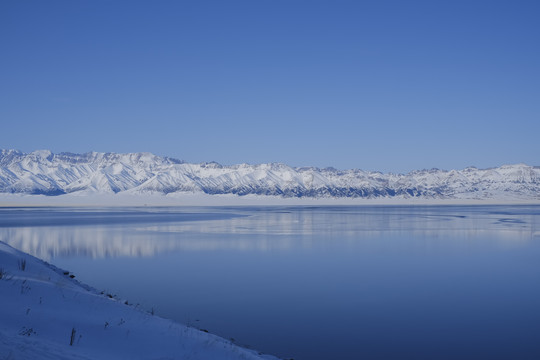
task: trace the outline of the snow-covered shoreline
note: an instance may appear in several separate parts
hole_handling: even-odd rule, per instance
[[[513,197],[493,199],[437,199],[415,198],[375,198],[371,199],[361,198],[285,198],[277,196],[248,195],[242,196],[229,194],[223,195],[213,195],[193,193],[161,195],[157,194],[149,195],[119,194],[70,194],[54,196],[39,195],[9,194],[2,193],[0,197],[0,207],[51,206],[92,206],[101,207],[130,206],[305,206],[389,205],[518,205],[540,204],[540,199],[517,199]]]
[[[275,357],[240,347],[225,339],[151,314],[109,294],[99,292],[72,278],[72,274],[0,242],[0,352],[0,359],[194,359],[276,359]]]

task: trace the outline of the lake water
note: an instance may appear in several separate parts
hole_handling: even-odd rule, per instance
[[[365,206],[353,207],[121,208],[110,209],[42,208],[0,208],[0,240],[72,272],[83,282],[154,311],[158,315],[209,331],[261,351],[296,360],[325,359],[540,359],[540,206]]]

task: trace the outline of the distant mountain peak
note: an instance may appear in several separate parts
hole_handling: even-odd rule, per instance
[[[57,195],[71,193],[91,194],[96,193],[164,194],[179,193],[233,194],[240,195],[268,195],[286,197],[334,198],[425,198],[448,199],[518,199],[527,200],[540,199],[540,168],[523,164],[508,164],[497,168],[481,169],[471,166],[461,170],[444,170],[434,169],[413,171],[407,174],[397,174],[358,170],[338,170],[333,168],[293,167],[281,163],[224,165],[214,162],[195,164],[167,157],[160,157],[148,152],[130,153],[107,153],[91,152],[80,154],[65,152],[54,154],[48,150],[39,150],[26,154],[16,150],[0,150],[0,193],[9,193]]]

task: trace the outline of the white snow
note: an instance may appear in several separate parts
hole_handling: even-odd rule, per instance
[[[72,279],[68,273],[0,242],[0,359],[33,359],[162,359],[277,359],[269,355],[262,355],[252,350],[244,349],[220,337],[158,317],[120,299],[112,298]]]
[[[0,194],[0,207],[53,206],[97,207],[105,206],[109,207],[128,206],[256,206],[303,206],[372,205],[458,205],[529,204],[540,204],[540,199],[533,198],[529,199],[516,199],[511,196],[493,199],[480,197],[475,199],[463,198],[448,199],[404,198],[374,198],[370,199],[360,198],[285,198],[277,196],[269,196],[253,195],[239,196],[230,194],[218,195],[211,195],[199,193],[173,193],[165,195],[153,193],[149,194],[135,194],[125,193],[111,194],[78,192],[76,193],[57,196],[32,195],[20,194]]]
[[[245,164],[225,166],[215,163],[191,164],[168,158],[145,153],[118,154],[114,153],[56,154],[44,150],[26,154],[13,150],[0,150],[0,193],[17,193],[57,195],[62,193],[91,195],[98,194],[128,194],[137,195],[168,194],[225,194],[276,196],[282,198],[314,198],[329,199],[333,198],[450,199],[481,199],[523,201],[540,200],[540,168],[524,164],[506,165],[497,168],[485,169],[470,168],[449,171],[436,169],[415,171],[407,174],[387,174],[357,170],[344,170],[309,168],[296,168],[276,163],[253,165]]]

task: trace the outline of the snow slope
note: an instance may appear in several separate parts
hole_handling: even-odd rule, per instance
[[[224,339],[153,315],[106,294],[101,294],[71,278],[70,274],[40,260],[0,242],[0,359],[56,359],[231,359],[277,359],[268,355],[261,355],[254,351],[239,347]]]
[[[521,164],[509,165],[488,169],[469,168],[449,171],[436,169],[416,171],[406,174],[386,174],[353,169],[342,171],[330,168],[322,169],[309,167],[295,168],[279,163],[253,165],[244,164],[225,166],[215,163],[192,164],[165,157],[160,157],[147,153],[118,154],[114,153],[54,154],[46,150],[37,151],[27,154],[14,150],[1,150],[0,155],[0,193],[56,195],[67,194],[187,194],[221,194],[275,196],[288,198],[381,198],[470,199],[527,200],[540,199],[540,168]]]

